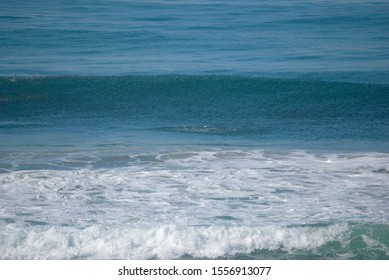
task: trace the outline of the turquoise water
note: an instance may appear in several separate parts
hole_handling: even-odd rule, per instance
[[[140,74],[257,73],[264,75],[282,72],[301,73],[346,71],[355,72],[387,72],[388,58],[388,21],[389,6],[387,1],[360,1],[356,0],[326,1],[211,1],[207,0],[193,1],[127,1],[123,0],[73,1],[1,1],[0,23],[1,27],[0,40],[1,65],[0,75],[29,75],[33,74],[48,75],[119,75]]]
[[[0,259],[389,259],[388,203],[389,147],[388,2],[382,1],[208,1],[0,1]]]

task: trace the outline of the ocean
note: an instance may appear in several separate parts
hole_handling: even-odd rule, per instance
[[[131,1],[121,0],[39,1],[0,1],[0,259],[372,259],[389,259],[389,5],[386,1],[331,0],[325,1],[208,1]]]

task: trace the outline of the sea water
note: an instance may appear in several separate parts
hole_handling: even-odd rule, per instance
[[[0,259],[389,259],[389,99],[388,2],[382,1],[82,1],[0,1]]]

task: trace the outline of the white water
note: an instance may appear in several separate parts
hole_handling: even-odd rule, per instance
[[[278,152],[266,152],[259,150],[232,150],[211,149],[186,152],[153,153],[128,156],[128,166],[115,168],[84,168],[73,170],[30,170],[14,171],[0,174],[0,214],[2,258],[175,258],[187,254],[197,257],[214,257],[250,252],[256,249],[271,249],[316,248],[335,238],[347,230],[345,223],[388,223],[388,155],[384,153],[313,153],[304,151]],[[321,224],[333,224],[333,226],[308,228],[295,226]],[[72,155],[65,160],[75,160],[76,156]]]
[[[145,224],[158,222],[186,225],[236,224],[243,225],[273,224],[275,220],[280,225],[336,221],[362,221],[381,222],[388,219],[388,173],[386,168],[389,162],[388,154],[381,153],[315,154],[302,151],[268,153],[258,150],[247,151],[239,150],[208,150],[182,153],[146,154],[128,157],[128,167],[101,169],[88,168],[73,170],[38,170],[16,171],[0,174],[1,206],[3,217],[13,219],[19,224],[26,224],[42,223],[50,225],[67,225],[79,227],[95,224],[140,223]]]
[[[43,230],[38,228],[32,229],[22,229],[9,225],[0,236],[0,247],[2,252],[1,259],[59,259],[82,258],[105,259],[148,259],[152,258],[167,259],[179,258],[186,255],[190,255],[196,258],[211,258],[231,256],[238,254],[248,254],[258,249],[275,250],[281,248],[285,250],[302,249],[313,250],[329,241],[339,239],[347,230],[347,225],[336,225],[320,228],[283,228],[275,226],[257,227],[188,227],[184,228],[173,225],[155,226],[139,228],[126,225],[115,228],[105,228],[101,226],[93,226],[80,230],[64,227],[54,227]]]

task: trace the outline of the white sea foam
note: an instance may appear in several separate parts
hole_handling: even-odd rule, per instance
[[[128,167],[113,168],[64,170],[36,170],[16,171],[0,174],[1,208],[5,213],[5,218],[11,218],[20,223],[59,225],[64,224],[86,226],[96,222],[105,223],[135,222],[152,223],[162,221],[166,223],[198,225],[223,224],[258,225],[277,223],[281,225],[337,221],[372,221],[380,222],[388,219],[389,210],[388,173],[378,171],[389,165],[388,154],[376,153],[340,154],[313,154],[302,151],[290,152],[274,152],[231,150],[208,150],[204,151],[162,153],[128,156]]]
[[[94,158],[88,157],[91,167],[68,170],[47,169],[14,171],[0,174],[0,221],[3,258],[74,258],[78,257],[95,258],[175,258],[187,254],[197,257],[214,257],[238,253],[247,253],[256,249],[295,248],[316,248],[344,231],[344,226],[311,229],[295,226],[309,224],[327,224],[347,222],[388,224],[389,209],[388,174],[384,171],[389,163],[389,156],[384,153],[313,153],[302,151],[289,152],[252,150],[195,149],[190,151],[174,151],[120,156],[120,162],[128,157],[128,166],[116,168],[93,168]],[[72,156],[67,156],[65,160],[72,161]]]
[[[141,228],[137,227],[133,228],[127,225],[115,228],[105,228],[101,226],[93,226],[83,229],[78,229],[62,227],[53,227],[45,229],[33,228],[24,229],[7,226],[0,234],[1,259],[64,259],[81,258],[104,259],[148,259],[152,258],[169,259],[184,257],[188,255],[197,258],[212,258],[232,256],[236,254],[249,254],[257,250],[272,250],[281,249],[287,252],[298,249],[314,250],[327,242],[340,239],[342,235],[347,231],[348,227],[343,224],[324,227],[313,228],[305,227],[288,227],[284,228],[275,226],[255,227],[218,227],[214,226],[206,227],[180,227],[173,225],[154,226]]]

